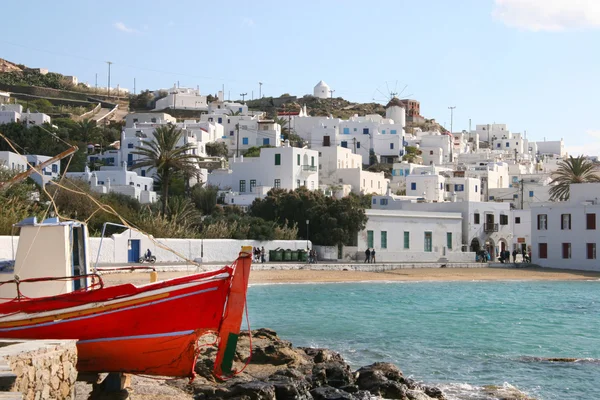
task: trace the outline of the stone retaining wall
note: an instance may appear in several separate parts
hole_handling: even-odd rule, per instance
[[[75,341],[71,340],[45,341],[15,341],[1,340],[0,345],[0,370],[5,370],[5,383],[12,381],[11,387],[2,387],[1,390],[21,393],[25,400],[37,400],[60,399],[70,400],[74,399],[74,389],[77,376],[76,364],[77,360],[77,351]],[[11,379],[10,374],[9,369],[15,377]]]

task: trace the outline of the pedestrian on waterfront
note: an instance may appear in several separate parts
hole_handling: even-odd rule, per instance
[[[373,250],[371,252],[371,263],[375,263],[376,261],[375,253],[376,254],[374,247]]]
[[[370,249],[369,247],[367,250],[366,248],[365,254],[366,258],[365,259],[365,263],[369,263],[370,261],[371,254]]]
[[[265,263],[265,251],[264,246],[263,246],[260,251],[261,263]]]
[[[518,252],[515,248],[515,251],[514,249],[512,253],[513,259],[513,263],[516,263],[516,257],[518,253]]]

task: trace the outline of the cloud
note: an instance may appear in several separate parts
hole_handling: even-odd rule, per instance
[[[253,19],[246,17],[242,19],[242,26],[244,27],[251,28],[255,26],[255,23]]]
[[[122,22],[115,22],[113,26],[118,30],[127,33],[137,33],[139,32],[135,29],[131,28],[127,26]]]
[[[492,13],[493,17],[512,27],[533,31],[562,31],[574,29],[600,29],[600,1],[596,0],[495,0],[495,5]]]

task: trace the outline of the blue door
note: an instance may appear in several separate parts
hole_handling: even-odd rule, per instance
[[[128,262],[138,263],[140,256],[140,241],[139,239],[137,240],[129,240],[128,243]]]
[[[133,154],[129,153],[131,154],[128,154],[127,160],[127,164],[128,166],[132,166],[133,164]]]

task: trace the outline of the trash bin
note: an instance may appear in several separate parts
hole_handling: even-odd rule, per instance
[[[292,259],[292,253],[291,249],[287,249],[283,251],[283,261],[291,261]]]
[[[277,249],[269,251],[269,261],[282,261],[282,258],[283,250],[279,248],[277,248]]]
[[[298,253],[298,257],[299,261],[303,262],[307,262],[308,256],[307,258],[308,254],[307,251],[303,250],[299,250]]]
[[[293,250],[291,253],[291,261],[298,261],[299,259],[299,251],[297,250]]]

